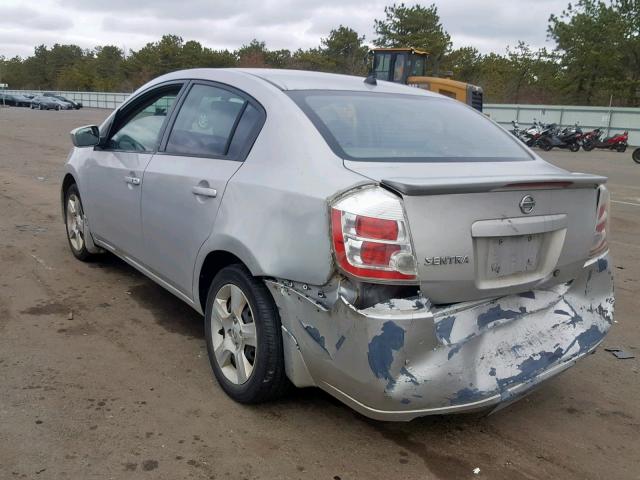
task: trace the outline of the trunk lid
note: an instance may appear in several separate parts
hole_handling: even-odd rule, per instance
[[[456,162],[400,163],[345,161],[346,167],[371,179],[402,195],[418,263],[418,275],[423,293],[437,304],[465,301],[522,292],[575,278],[586,261],[592,244],[596,220],[597,186],[607,180],[603,177],[570,173],[539,160],[509,162]]]

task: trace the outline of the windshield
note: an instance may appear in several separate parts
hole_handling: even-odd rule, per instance
[[[458,161],[500,161],[529,160],[533,157],[507,132],[476,111],[459,102],[428,96],[364,92],[338,91],[309,91],[288,91],[289,96],[297,103],[312,121],[336,154],[346,159],[368,161],[428,161],[435,162]]]

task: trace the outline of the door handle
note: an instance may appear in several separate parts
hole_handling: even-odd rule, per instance
[[[141,179],[137,177],[129,176],[125,176],[124,178],[125,182],[134,185],[140,185],[141,183]]]
[[[204,196],[214,198],[217,196],[217,190],[211,188],[200,186],[195,186],[191,188],[194,195],[200,196]]]

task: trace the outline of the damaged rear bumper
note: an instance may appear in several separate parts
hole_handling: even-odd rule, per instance
[[[357,310],[338,294],[334,302],[320,300],[311,286],[300,287],[289,282],[266,281],[280,310],[288,377],[298,386],[318,386],[368,417],[384,420],[408,420],[425,415],[476,411],[511,402],[528,392],[542,381],[559,373],[593,350],[602,340],[611,326],[614,306],[612,276],[607,255],[587,265],[574,281],[548,288],[491,300],[456,304],[446,308],[431,307],[425,299],[397,299],[362,310]]]

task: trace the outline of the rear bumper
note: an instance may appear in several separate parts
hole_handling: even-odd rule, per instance
[[[296,288],[275,282],[267,282],[279,307],[284,331],[285,357],[289,377],[298,386],[317,385],[368,417],[383,420],[407,420],[426,415],[476,411],[511,402],[530,391],[541,382],[561,372],[589,353],[601,342],[611,326],[614,306],[612,276],[607,255],[588,264],[574,281],[546,289],[484,301],[462,303],[443,309],[430,308],[422,299],[398,299],[363,310],[356,310],[341,297],[329,308]]]

